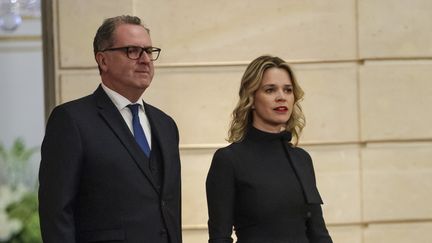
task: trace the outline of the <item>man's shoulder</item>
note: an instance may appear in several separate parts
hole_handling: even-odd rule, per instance
[[[95,100],[94,99],[93,94],[92,94],[79,98],[65,102],[55,107],[57,108],[55,109],[77,110],[81,110],[84,108],[88,108],[95,104]]]
[[[89,114],[94,114],[97,107],[93,94],[91,94],[80,98],[68,101],[58,105],[51,111],[50,117],[67,117],[71,118],[72,117],[76,118],[85,117],[89,117]]]
[[[164,118],[171,120],[172,120],[171,116],[166,113],[160,109],[150,104],[146,103],[144,103],[145,108],[146,112],[148,112],[150,116],[156,116]]]
[[[94,107],[98,105],[102,105],[102,106],[108,103],[112,103],[109,98],[107,94],[103,91],[102,87],[99,85],[94,92],[85,96],[71,100],[57,106],[57,107],[69,109],[74,109],[79,108],[81,109],[87,107]]]

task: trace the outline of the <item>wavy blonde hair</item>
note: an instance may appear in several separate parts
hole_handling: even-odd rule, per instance
[[[290,66],[285,61],[278,57],[265,55],[257,58],[249,64],[241,80],[239,92],[239,100],[235,108],[232,113],[232,118],[227,140],[229,142],[236,142],[241,141],[244,137],[248,128],[252,123],[252,106],[254,102],[255,93],[260,86],[265,71],[270,68],[280,68],[286,70],[291,80],[293,87],[294,99],[294,107],[291,115],[285,126],[285,130],[292,133],[292,143],[296,146],[299,141],[299,137],[305,125],[305,117],[301,107],[300,102],[304,98],[304,93],[298,83]]]

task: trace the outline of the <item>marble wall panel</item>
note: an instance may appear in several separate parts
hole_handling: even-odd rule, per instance
[[[182,212],[182,224],[187,228],[193,226],[199,226],[206,227],[208,218],[207,205],[205,187],[205,183],[207,175],[215,149],[181,149],[182,181],[182,202],[183,207]]]
[[[308,64],[294,65],[298,81],[305,93],[303,104],[303,108],[306,118],[306,125],[301,142],[316,142],[320,143],[327,142],[347,142],[358,141],[359,135],[358,100],[357,73],[357,67],[355,63],[343,63],[339,64]]]
[[[96,67],[96,63],[94,59],[93,48],[93,39],[99,26],[101,25],[104,19],[115,16],[125,14],[133,14],[133,0],[124,0],[120,1],[114,0],[91,0],[93,1],[82,0],[68,1],[56,0],[58,9],[58,33],[57,40],[59,51],[58,61],[60,62],[60,68]]]
[[[385,224],[372,224],[364,230],[364,239],[363,243],[385,243],[389,242],[394,243],[405,243],[409,242],[422,243],[428,243],[432,242],[432,222],[420,222],[416,223],[407,223]]]
[[[418,139],[428,139],[432,138],[432,116],[431,108],[432,100],[432,82],[429,81],[432,76],[432,62],[428,61],[401,61],[399,62],[368,62],[360,68],[360,88],[362,139],[366,141],[371,140],[382,140],[393,139],[397,140]]]
[[[362,228],[363,227],[354,225],[352,226],[327,226],[328,229],[334,243],[364,243],[362,240]]]
[[[360,153],[359,148],[355,145],[320,146],[309,146],[305,147],[312,157],[314,165],[318,188],[324,202],[323,211],[326,223],[331,224],[356,223],[361,222],[361,188]]]
[[[59,94],[60,98],[59,103],[64,103],[90,94],[94,92],[100,83],[100,76],[95,74],[65,74],[60,76],[59,81]]]
[[[204,229],[183,229],[182,233],[183,235],[183,242],[188,243],[199,243],[208,242],[208,232],[206,228]]]
[[[162,68],[157,71],[150,88],[144,93],[144,100],[158,107],[172,116],[177,123],[180,131],[181,141],[182,144],[221,144],[225,143],[231,113],[237,101],[237,94],[241,77],[244,67],[187,67],[185,68]]]
[[[151,29],[154,45],[158,45],[164,50],[164,54],[160,59],[161,63],[248,61],[262,54],[272,54],[281,56],[288,59],[317,59],[321,60],[352,59],[356,58],[356,0],[343,0],[323,1],[319,0],[303,1],[287,1],[281,0],[259,1],[208,1],[204,4],[200,0],[178,1],[160,0],[162,1],[135,1],[135,10],[137,15],[141,16]]]
[[[432,165],[431,161],[432,155],[432,142],[425,142],[423,143],[406,143],[384,144],[371,144],[362,150],[363,184],[363,193],[364,221],[370,221],[406,220],[432,219],[432,193]]]
[[[432,57],[432,33],[430,30],[432,27],[432,1],[428,0],[383,0],[379,1],[373,0],[360,0],[358,4],[359,51],[360,58],[385,58],[428,57]]]

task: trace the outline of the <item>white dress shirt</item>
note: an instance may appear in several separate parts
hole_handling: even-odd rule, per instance
[[[131,103],[128,99],[116,92],[110,89],[105,85],[101,83],[102,88],[120,112],[127,125],[132,133],[133,135],[132,118],[132,113],[126,105],[133,104],[139,104],[139,117],[141,125],[142,126],[148,143],[151,150],[151,130],[149,121],[144,109],[143,100],[139,99],[136,103]]]

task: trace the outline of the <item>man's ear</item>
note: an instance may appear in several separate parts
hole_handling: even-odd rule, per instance
[[[108,69],[106,62],[107,61],[105,55],[101,52],[97,52],[95,56],[96,62],[98,63],[99,67],[102,71],[107,71],[107,67]]]

